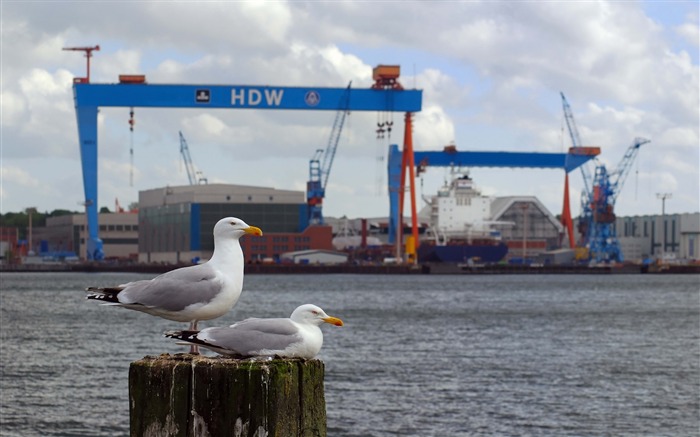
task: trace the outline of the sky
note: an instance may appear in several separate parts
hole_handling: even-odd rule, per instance
[[[116,83],[120,74],[145,74],[149,83],[329,87],[370,88],[373,67],[380,64],[400,65],[402,86],[423,91],[422,110],[414,115],[413,140],[415,150],[441,150],[450,143],[463,151],[565,152],[571,144],[562,110],[561,91],[571,106],[582,144],[602,148],[598,163],[613,171],[637,136],[651,140],[638,153],[616,203],[617,216],[661,214],[659,194],[667,193],[666,214],[700,211],[700,148],[699,1],[386,1],[366,2],[270,1],[175,2],[157,1],[1,1],[1,54],[0,213],[17,212],[32,206],[45,213],[56,209],[81,210],[84,197],[72,87],[73,77],[85,77],[86,61],[82,52],[64,51],[64,47],[101,46],[90,61],[92,83]],[[116,198],[123,207],[137,201],[139,190],[189,184],[180,150],[179,131],[186,138],[194,165],[210,183],[240,184],[304,191],[314,150],[327,147],[335,115],[332,111],[295,111],[168,109],[135,108],[135,130],[129,132],[129,108],[102,108],[99,115],[98,205],[114,210]],[[380,114],[356,111],[347,117],[327,186],[323,214],[328,217],[381,217],[389,214],[385,157],[389,144],[403,144],[403,114],[392,114],[395,126],[392,136],[378,139],[375,130]],[[483,194],[491,196],[535,196],[556,215],[562,210],[564,174],[562,170],[496,168],[466,168]],[[416,179],[419,207],[451,177],[449,169],[435,167]],[[577,216],[584,184],[579,170],[570,173],[571,212]]]

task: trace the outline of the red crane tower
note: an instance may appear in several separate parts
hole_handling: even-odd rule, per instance
[[[74,83],[90,83],[90,60],[93,51],[99,51],[101,46],[97,45],[93,47],[71,47],[63,48],[63,50],[72,51],[81,51],[85,52],[85,56],[87,59],[87,75],[85,78],[75,77],[74,79]]]

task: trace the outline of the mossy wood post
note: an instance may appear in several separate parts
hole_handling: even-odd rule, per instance
[[[231,436],[240,437],[307,436],[311,437],[326,436],[326,414],[323,382],[324,374],[323,362],[319,360],[278,359],[265,361],[243,360],[215,357],[214,358],[184,354],[171,355],[165,354],[157,357],[146,357],[131,364],[129,373],[130,429],[131,437],[170,436],[193,437],[208,437]]]

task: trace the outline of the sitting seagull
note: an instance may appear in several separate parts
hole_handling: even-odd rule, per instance
[[[197,330],[197,321],[215,319],[228,312],[237,301],[242,291],[244,271],[244,259],[239,240],[245,234],[262,236],[262,231],[258,228],[247,224],[238,218],[228,217],[218,221],[213,230],[214,242],[214,251],[210,260],[205,263],[173,270],[151,279],[131,282],[113,287],[89,287],[87,298],[100,301],[107,305],[113,305],[144,312],[170,320],[190,323],[189,330]],[[197,349],[194,345],[190,352],[197,353]]]
[[[284,358],[297,358],[310,359],[316,356],[322,347],[323,335],[319,326],[324,322],[338,326],[343,326],[342,320],[329,316],[319,307],[309,304],[305,304],[295,309],[290,318],[250,318],[234,324],[229,327],[213,327],[204,329],[200,331],[171,331],[163,334],[167,337],[178,339],[191,344],[196,344],[214,351],[220,354],[239,357],[268,356],[276,356]]]

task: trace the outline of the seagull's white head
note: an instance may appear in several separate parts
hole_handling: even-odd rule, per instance
[[[329,316],[319,307],[311,304],[304,304],[295,309],[290,318],[297,323],[304,323],[313,324],[318,326],[325,322],[336,326],[343,326],[342,320],[338,318]]]
[[[246,224],[243,220],[233,217],[227,217],[218,221],[213,230],[214,239],[221,239],[232,238],[237,239],[246,234],[261,236],[262,232],[260,228]]]

